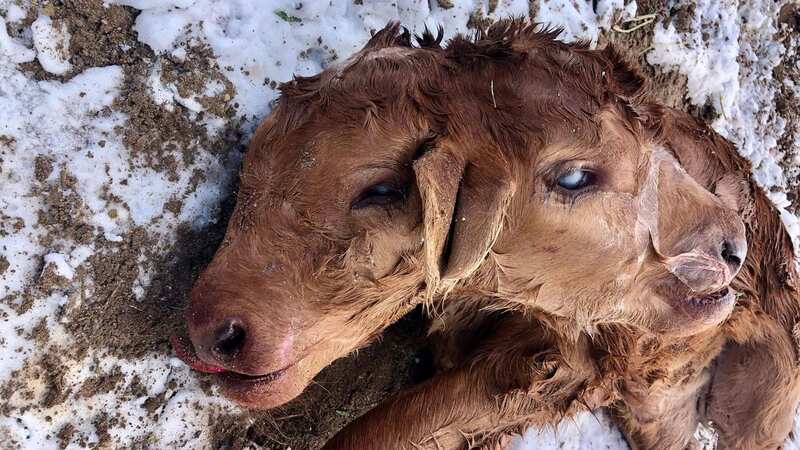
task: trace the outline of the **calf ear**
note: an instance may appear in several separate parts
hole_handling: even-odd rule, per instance
[[[657,105],[647,104],[639,107],[639,114],[645,126],[655,136],[655,140],[671,150],[682,166],[696,182],[718,195],[728,207],[741,211],[750,205],[748,181],[751,170],[749,162],[739,155],[732,143],[723,138],[706,124],[687,113],[676,109]]]
[[[423,247],[428,295],[434,294],[442,275],[443,257],[448,241],[458,191],[466,162],[457,155],[443,149],[439,149],[425,154],[414,163],[414,169],[418,187],[422,202],[422,211],[424,232],[423,237]]]
[[[439,148],[426,154],[415,162],[414,169],[423,206],[424,242],[424,256],[429,296],[441,286],[447,288],[473,273],[480,265],[488,254],[500,233],[505,215],[513,193],[513,186],[507,171],[495,164],[484,164],[466,161],[456,153],[444,148]]]

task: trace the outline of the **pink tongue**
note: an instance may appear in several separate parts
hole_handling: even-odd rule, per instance
[[[190,367],[195,370],[206,373],[220,373],[228,371],[221,367],[209,364],[202,361],[191,351],[189,349],[189,345],[184,338],[183,338],[174,335],[170,337],[170,341],[179,359],[180,359]]]

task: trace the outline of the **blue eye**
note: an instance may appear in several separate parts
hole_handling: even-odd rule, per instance
[[[581,169],[571,169],[559,175],[556,181],[559,186],[568,190],[579,190],[596,183],[596,177],[592,172]]]

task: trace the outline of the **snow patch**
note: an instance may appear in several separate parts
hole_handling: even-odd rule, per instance
[[[172,2],[148,2],[137,19],[135,27],[140,40],[157,52],[185,56],[184,44],[197,40],[207,43],[214,51],[220,67],[233,68],[225,74],[237,89],[236,100],[244,117],[263,117],[268,109],[268,102],[278,95],[269,85],[270,81],[287,81],[294,75],[313,75],[334,61],[342,59],[359,49],[369,39],[371,30],[380,29],[390,20],[399,20],[413,32],[420,33],[425,25],[434,30],[440,24],[445,24],[446,38],[467,30],[467,18],[477,10],[492,19],[513,16],[527,16],[530,7],[527,1],[511,0],[497,2],[495,9],[489,14],[488,3],[455,2],[452,8],[444,9],[432,2],[404,1],[358,5],[350,1],[306,2],[299,8],[283,1],[261,2],[258,8],[253,8],[250,0],[234,0],[226,2],[211,0],[196,0],[189,6],[173,7]],[[617,21],[634,17],[637,3],[620,0],[602,0],[598,3],[599,19],[595,17],[590,3],[580,2],[539,0],[537,20],[565,27],[564,40],[580,38],[596,41],[599,30],[610,28]],[[197,111],[200,106],[189,99],[181,99],[189,110]],[[112,0],[108,3],[128,3],[124,1]]]
[[[174,95],[174,90],[170,89],[161,82],[161,63],[157,63],[150,69],[147,81],[147,85],[149,89],[151,97],[156,104],[164,106],[170,112],[174,111],[173,101],[175,100]]]
[[[0,1],[0,9],[6,9],[5,20],[9,23],[13,23],[18,22],[26,17],[26,11],[18,5],[14,3],[3,4],[7,2]]]
[[[739,52],[739,35],[738,12],[732,3],[713,0],[698,2],[694,8],[693,29],[690,33],[679,33],[671,21],[666,27],[660,22],[656,25],[653,41],[653,50],[647,54],[647,59],[650,64],[677,68],[688,77],[688,97],[694,105],[702,106],[709,99],[719,111],[732,111],[737,98],[739,86],[739,66],[737,59]]]
[[[0,416],[0,430],[11,434],[3,436],[11,441],[24,442],[27,449],[61,449],[53,435],[68,423],[75,427],[75,433],[69,441],[69,448],[93,447],[98,444],[99,438],[94,429],[93,422],[101,411],[114,411],[114,417],[129,425],[125,427],[109,427],[110,441],[118,444],[146,439],[149,448],[205,448],[204,442],[210,441],[209,417],[194,406],[198,402],[204,406],[204,411],[231,412],[236,407],[213,391],[210,396],[203,392],[189,368],[181,364],[166,364],[161,355],[151,354],[137,360],[121,360],[111,355],[100,353],[79,361],[73,361],[63,368],[64,376],[60,381],[67,390],[79,392],[85,387],[84,382],[100,374],[119,373],[120,380],[117,384],[125,389],[137,386],[136,392],[143,388],[142,396],[126,400],[126,395],[117,395],[114,391],[87,396],[78,395],[69,402],[55,405],[41,411],[29,410],[12,417]],[[145,406],[147,398],[163,396],[167,401],[159,411],[157,423],[146,426],[140,425],[152,421]],[[45,380],[28,377],[24,381],[26,387],[43,396],[45,390]],[[14,395],[8,401],[12,406],[26,401]],[[163,431],[157,434],[153,433],[154,428]]]
[[[6,27],[6,22],[2,16],[0,16],[0,63],[2,63],[4,59],[13,64],[23,63],[33,61],[36,56],[36,52],[15,41],[15,40],[8,35]]]
[[[29,336],[36,324],[44,323],[53,344],[68,346],[73,339],[64,326],[72,312],[93,301],[94,281],[81,272],[81,267],[97,252],[93,244],[79,244],[64,236],[51,241],[45,249],[40,242],[46,233],[39,216],[49,208],[41,195],[30,195],[36,189],[52,189],[81,199],[73,212],[109,241],[124,241],[135,226],[147,226],[149,235],[171,243],[179,223],[173,214],[164,215],[164,203],[189,191],[191,176],[195,168],[207,175],[186,200],[181,219],[199,227],[213,219],[221,195],[226,194],[235,159],[224,168],[215,156],[199,148],[192,163],[173,180],[137,161],[123,143],[119,130],[126,126],[127,116],[111,110],[125,75],[119,66],[90,68],[66,81],[36,81],[14,64],[33,59],[34,53],[8,38],[4,21],[0,27],[0,126],[0,257],[8,264],[0,274],[0,385],[14,377],[20,379],[29,391],[43,396],[45,380],[20,372],[36,366],[49,350]],[[168,364],[169,357],[157,353],[132,361],[123,361],[95,351],[83,361],[64,360],[66,402],[52,407],[41,406],[38,397],[33,400],[16,395],[6,401],[19,413],[12,417],[0,417],[0,432],[3,442],[22,442],[27,449],[59,449],[56,433],[67,421],[77,428],[71,448],[76,448],[80,437],[88,446],[99,441],[93,423],[99,411],[117,411],[130,426],[109,427],[113,441],[125,446],[146,438],[154,448],[174,448],[193,441],[200,448],[210,439],[206,425],[212,412],[233,407],[220,396],[206,396],[187,367]],[[113,392],[88,396],[79,395],[82,384],[93,376],[96,363],[103,372],[118,366],[129,384],[136,375],[147,389],[146,397],[165,395],[170,399],[155,423],[142,403],[148,398],[131,399]],[[64,287],[57,286],[52,294],[28,294],[27,289],[38,280],[43,268],[70,284]],[[51,173],[39,179],[33,176],[39,158],[49,161]],[[150,275],[143,270],[133,289],[140,289],[149,283]],[[75,180],[67,186],[58,185],[61,172]],[[174,380],[177,387],[168,393],[163,388],[167,380]],[[205,406],[199,410],[192,405],[197,400]],[[211,85],[207,90],[214,93],[219,86]],[[20,308],[26,300],[31,305]]]
[[[37,58],[44,70],[55,75],[64,75],[73,68],[69,62],[69,47],[70,35],[67,29],[66,23],[54,23],[51,18],[45,15],[41,15],[32,23],[31,28],[33,35],[33,40],[37,53]]]
[[[68,280],[72,280],[75,274],[74,269],[68,262],[65,255],[58,253],[49,253],[44,256],[45,267],[51,264],[55,267],[55,274]]]
[[[599,0],[596,7],[597,15],[593,9],[592,2],[575,1],[538,0],[535,21],[550,26],[557,26],[563,29],[561,39],[567,41],[585,40],[590,42],[593,49],[596,45],[601,30],[608,30],[617,23],[636,17],[637,6],[635,1],[631,1],[626,5],[624,0]]]
[[[577,415],[573,418],[563,420],[557,427],[540,429],[531,427],[521,436],[516,436],[506,450],[593,450],[624,449],[628,448],[626,441],[618,429],[614,426],[606,415],[598,412],[593,413],[585,412]]]

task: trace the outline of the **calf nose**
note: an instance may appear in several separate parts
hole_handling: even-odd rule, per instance
[[[717,226],[707,226],[699,233],[689,235],[680,245],[678,254],[667,258],[666,263],[667,269],[693,291],[699,293],[711,293],[722,289],[730,284],[743,266],[747,251],[747,243],[743,226],[738,230],[726,232]]]
[[[724,262],[730,266],[732,273],[736,274],[741,267],[746,256],[746,244],[740,240],[736,239],[727,239],[723,241],[720,252],[720,255]]]
[[[247,338],[247,332],[242,322],[237,319],[226,319],[216,330],[213,337],[214,341],[211,350],[214,356],[222,361],[228,361],[236,357],[243,348]]]

